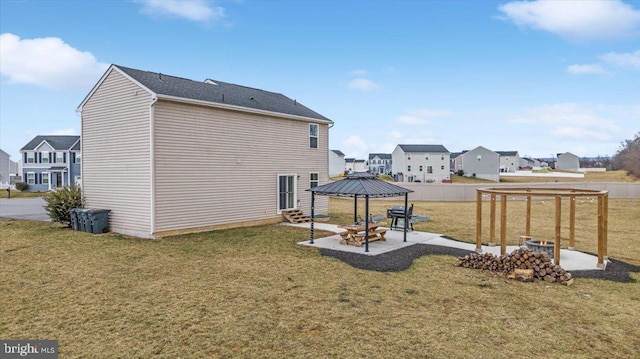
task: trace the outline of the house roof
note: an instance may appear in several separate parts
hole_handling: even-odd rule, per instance
[[[454,159],[463,154],[463,152],[452,152],[454,153],[450,153],[450,159]]]
[[[339,150],[330,150],[339,156],[343,156],[343,157],[346,155]]]
[[[406,153],[450,153],[443,145],[426,145],[404,144],[399,144],[400,148]]]
[[[39,135],[34,138],[26,145],[19,151],[31,151],[36,149],[41,143],[45,141],[55,150],[71,150],[78,141],[79,143],[80,136],[58,135]]]
[[[413,191],[379,179],[375,176],[367,173],[355,173],[346,177],[342,180],[335,181],[321,186],[313,187],[306,190],[319,195],[339,196],[344,197],[367,196],[374,198],[388,197],[392,197],[404,195]]]
[[[518,155],[518,151],[494,151],[497,153],[501,156],[516,156]]]
[[[331,120],[299,103],[281,94],[215,80],[208,79],[202,82],[153,72],[134,69],[117,65],[112,65],[155,94],[181,98],[235,106],[266,111],[327,121]]]
[[[372,159],[376,157],[376,156],[380,158],[381,159],[386,159],[390,160],[392,159],[392,155],[391,154],[379,153],[373,153],[369,154],[369,159]]]

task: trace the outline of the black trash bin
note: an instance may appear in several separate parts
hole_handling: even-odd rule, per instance
[[[92,209],[87,212],[88,218],[88,225],[86,231],[90,233],[97,234],[104,233],[108,232],[109,224],[108,216],[111,210],[105,209]]]
[[[77,212],[78,208],[73,208],[69,210],[69,211],[71,222],[72,230],[77,231],[79,230],[79,223],[78,214]]]

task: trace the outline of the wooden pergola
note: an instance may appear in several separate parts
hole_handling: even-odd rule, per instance
[[[526,237],[531,237],[531,202],[533,197],[548,197],[555,198],[555,228],[554,249],[554,263],[560,265],[560,245],[562,202],[562,198],[569,198],[570,204],[569,243],[568,249],[573,251],[575,243],[575,215],[576,207],[575,202],[577,197],[597,197],[597,215],[598,225],[597,244],[598,268],[604,268],[604,262],[607,258],[608,207],[608,191],[570,188],[518,188],[504,187],[502,188],[486,188],[477,190],[476,213],[476,252],[481,253],[482,235],[482,207],[483,195],[490,195],[490,244],[495,244],[496,208],[496,198],[500,195],[500,237],[501,255],[506,255],[506,237],[507,203],[508,196],[526,198],[526,214],[525,233]]]

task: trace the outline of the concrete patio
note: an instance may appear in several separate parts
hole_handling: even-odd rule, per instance
[[[475,244],[463,242],[446,238],[442,234],[414,231],[407,232],[407,242],[403,242],[403,232],[396,230],[390,230],[385,233],[386,241],[377,241],[369,243],[369,251],[365,253],[365,248],[340,244],[341,238],[337,233],[344,231],[333,224],[321,223],[315,222],[314,229],[329,231],[337,234],[320,238],[315,238],[312,245],[309,240],[297,243],[300,245],[355,253],[364,255],[373,256],[392,251],[405,247],[417,244],[423,244],[450,247],[475,252]],[[602,270],[605,268],[598,268],[597,263],[597,256],[577,251],[572,251],[565,249],[560,249],[560,264],[562,268],[569,271],[584,270]],[[488,252],[496,255],[500,255],[500,247],[482,245],[482,253]],[[289,225],[304,228],[310,228],[310,223],[301,223],[297,224],[287,224]],[[520,247],[516,246],[507,246],[505,250],[509,253]],[[605,266],[607,262],[605,259]]]

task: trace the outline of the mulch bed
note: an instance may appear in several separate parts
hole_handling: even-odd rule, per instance
[[[410,267],[415,259],[427,255],[448,255],[458,257],[462,257],[470,253],[468,250],[443,246],[424,244],[416,244],[399,249],[373,256],[358,253],[348,252],[326,249],[320,249],[321,255],[338,259],[356,268],[382,272],[394,272],[406,270]],[[606,266],[606,270],[578,270],[570,271],[574,278],[592,278],[625,283],[637,282],[629,275],[632,272],[640,272],[640,266],[637,266],[609,258],[609,262]]]

